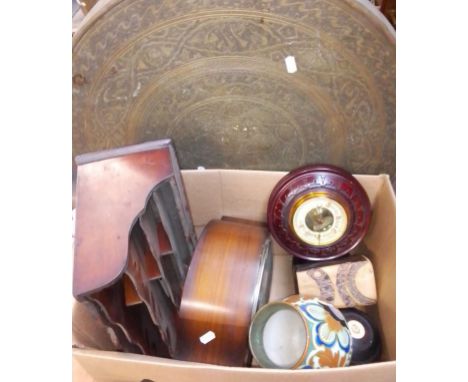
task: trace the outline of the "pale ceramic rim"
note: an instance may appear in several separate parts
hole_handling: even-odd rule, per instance
[[[254,316],[249,329],[249,344],[250,350],[253,356],[260,366],[266,368],[291,369],[296,369],[303,361],[307,355],[310,342],[310,336],[308,324],[306,320],[299,310],[292,304],[288,302],[278,301],[269,303],[260,308]],[[255,348],[252,342],[255,322],[262,314],[268,314],[264,311],[272,309],[274,310],[267,317],[263,325],[257,329],[257,333],[259,329],[262,334],[266,323],[271,316],[275,313],[281,310],[285,310],[285,309],[294,311],[301,319],[304,325],[306,336],[306,343],[303,350],[302,354],[299,358],[294,365],[289,368],[280,367],[269,359],[269,358],[265,353],[265,358],[269,360],[269,364],[264,363],[257,357],[256,353]],[[280,307],[283,309],[273,309],[276,307]]]

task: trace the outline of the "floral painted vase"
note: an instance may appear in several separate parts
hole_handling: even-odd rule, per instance
[[[339,310],[332,305],[316,299],[305,298],[299,295],[293,295],[282,301],[269,303],[260,309],[253,318],[249,333],[249,342],[252,353],[261,367],[272,368],[300,369],[341,367],[350,365],[352,348],[352,338],[344,317]]]

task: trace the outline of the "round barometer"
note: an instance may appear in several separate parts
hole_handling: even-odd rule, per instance
[[[335,258],[346,254],[356,247],[366,234],[369,225],[371,211],[369,199],[364,189],[355,177],[344,170],[335,166],[327,165],[310,165],[294,170],[281,179],[271,193],[268,206],[268,226],[274,238],[287,252],[304,259],[315,260],[326,260]]]

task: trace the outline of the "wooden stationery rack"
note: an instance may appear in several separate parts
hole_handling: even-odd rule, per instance
[[[103,321],[115,330],[123,351],[161,356],[172,356],[177,342],[176,321],[182,293],[182,288],[196,243],[196,238],[174,150],[170,140],[160,140],[137,145],[77,156],[76,215],[73,290],[74,295],[78,300],[89,301],[97,308]]]

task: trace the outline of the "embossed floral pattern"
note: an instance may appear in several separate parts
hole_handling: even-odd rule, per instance
[[[394,175],[395,147],[395,39],[392,32],[355,0],[333,0],[306,2],[240,0],[236,1],[216,0],[195,1],[109,0],[107,5],[96,11],[93,18],[87,20],[74,37],[73,50],[73,155],[170,136],[178,143],[181,167],[192,168],[201,164],[225,168],[287,169],[306,163],[325,160],[345,166],[353,172],[386,172]],[[284,59],[287,54],[295,55],[299,73],[291,75],[285,71]]]

